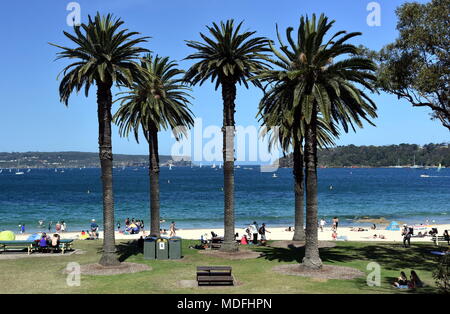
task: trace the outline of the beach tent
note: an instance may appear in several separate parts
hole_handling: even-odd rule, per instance
[[[386,230],[397,231],[401,230],[400,229],[400,225],[395,221],[392,221],[386,228]]]
[[[41,233],[35,233],[31,235],[26,239],[29,241],[31,241],[40,240],[41,236]]]
[[[11,241],[15,240],[15,234],[11,231],[3,231],[1,232],[0,233],[0,241]]]

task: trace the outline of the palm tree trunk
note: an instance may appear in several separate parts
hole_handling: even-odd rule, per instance
[[[303,166],[304,160],[303,155],[301,150],[302,140],[294,139],[293,166],[294,182],[295,204],[295,229],[293,239],[295,241],[305,241],[304,220],[304,179]]]
[[[235,233],[234,204],[234,124],[235,126],[234,118],[235,106],[234,102],[236,95],[236,87],[234,83],[225,81],[222,85],[222,95],[224,104],[223,119],[223,126],[222,130],[223,134],[223,158],[224,164],[223,168],[224,174],[224,242],[221,247],[221,250],[229,252],[237,251],[238,247],[234,237]]]
[[[111,122],[112,118],[111,113],[112,100],[111,89],[112,84],[99,82],[97,86],[98,119],[99,125],[99,155],[101,166],[101,175],[103,190],[103,223],[104,227],[103,252],[99,263],[104,266],[111,266],[120,264],[116,253],[114,227],[114,210],[113,187],[113,173],[112,175],[113,162],[111,128]]]
[[[306,236],[305,255],[302,262],[303,266],[314,269],[320,269],[322,266],[322,262],[320,258],[318,246],[318,208],[317,185],[317,111],[313,109],[311,121],[306,127],[305,146],[304,150],[305,154],[306,199]]]
[[[151,236],[160,237],[160,197],[159,176],[160,170],[159,163],[158,140],[157,135],[158,130],[153,126],[151,125],[148,138],[149,146],[149,165],[150,187],[150,222],[151,228],[150,232]]]

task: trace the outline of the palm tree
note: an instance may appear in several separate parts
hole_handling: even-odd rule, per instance
[[[119,127],[119,131],[122,136],[127,136],[133,130],[137,142],[139,142],[138,134],[141,127],[149,146],[150,205],[151,228],[150,235],[160,237],[160,219],[159,174],[158,132],[170,127],[174,132],[177,138],[183,134],[184,128],[194,125],[191,114],[189,96],[190,88],[186,86],[184,80],[178,76],[184,73],[174,61],[170,61],[168,57],[164,58],[148,54],[142,62],[142,76],[134,81],[130,91],[120,94],[126,94],[118,99],[121,106],[112,119]]]
[[[110,14],[101,17],[98,12],[94,19],[89,16],[89,23],[74,27],[75,35],[64,32],[67,37],[76,44],[75,49],[51,44],[63,50],[57,54],[57,59],[76,59],[76,61],[65,67],[61,73],[64,75],[59,86],[60,99],[67,107],[69,98],[73,91],[79,92],[84,87],[86,98],[90,88],[93,84],[97,84],[97,95],[99,134],[99,155],[101,166],[103,193],[103,216],[104,230],[103,253],[99,263],[104,266],[115,265],[119,263],[116,253],[114,230],[114,210],[112,168],[113,157],[112,152],[111,129],[111,111],[112,101],[111,88],[113,84],[130,85],[137,74],[139,67],[135,61],[141,53],[149,50],[136,46],[145,41],[148,37],[131,38],[140,33],[130,32],[126,29],[119,30],[123,23],[120,19],[116,19]]]
[[[316,24],[316,16],[312,15],[312,19],[301,17],[295,41],[291,34],[294,28],[290,27],[285,31],[289,46],[283,43],[277,29],[278,40],[281,47],[279,52],[271,43],[271,49],[276,58],[270,61],[280,69],[262,72],[257,78],[284,82],[278,88],[288,90],[292,95],[291,100],[284,103],[286,113],[293,115],[292,119],[305,122],[303,127],[306,198],[306,241],[305,256],[302,263],[305,267],[314,268],[321,268],[322,264],[318,251],[317,217],[318,208],[317,195],[317,156],[319,117],[328,125],[333,121],[341,125],[346,133],[350,127],[355,130],[354,125],[362,127],[362,119],[373,125],[369,118],[376,118],[376,105],[370,98],[359,86],[374,92],[374,83],[376,78],[373,74],[376,69],[375,64],[367,58],[363,57],[361,51],[353,45],[347,43],[348,40],[362,33],[336,32],[328,41],[324,41],[325,36],[334,23],[322,14]],[[334,62],[335,58],[340,61]]]
[[[305,241],[304,220],[304,160],[302,147],[304,138],[304,121],[298,121],[292,112],[285,111],[285,104],[292,102],[292,91],[284,86],[286,82],[278,81],[278,76],[265,76],[263,71],[262,75],[258,75],[253,78],[265,77],[260,81],[267,81],[270,88],[264,95],[260,103],[258,115],[260,115],[260,120],[265,127],[262,134],[269,137],[269,149],[278,145],[282,147],[283,155],[292,150],[293,160],[294,191],[295,201],[295,226],[293,238],[294,241]],[[323,119],[319,119],[318,140],[320,147],[335,146],[333,138],[338,137],[339,133],[332,121],[330,124],[324,122]]]
[[[267,44],[267,39],[262,37],[251,37],[256,33],[248,31],[240,32],[242,22],[235,27],[233,19],[226,22],[222,22],[218,25],[214,22],[212,27],[206,26],[212,38],[200,33],[204,42],[192,41],[187,41],[187,45],[196,50],[196,53],[189,55],[186,60],[200,60],[189,68],[184,78],[193,85],[201,85],[208,79],[215,83],[215,89],[222,86],[223,112],[223,125],[222,129],[223,135],[224,187],[224,243],[220,248],[225,251],[234,251],[238,249],[234,240],[234,142],[236,83],[242,84],[248,89],[248,80],[257,71],[264,69],[266,65],[263,53],[269,50]],[[260,83],[256,80],[251,83],[261,88]]]

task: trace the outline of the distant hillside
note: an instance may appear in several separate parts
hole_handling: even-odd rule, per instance
[[[98,153],[82,152],[36,152],[14,153],[0,153],[0,168],[59,168],[100,167],[99,157]],[[148,155],[136,155],[114,154],[113,157],[113,164],[117,167],[124,167],[133,166],[135,167],[148,165]],[[173,161],[171,156],[160,155],[160,165],[166,165],[170,163],[177,166],[190,166],[191,163],[188,159],[188,157],[183,158],[183,161],[175,162]]]
[[[429,144],[422,146],[411,144],[406,144],[383,146],[357,146],[353,145],[343,146],[321,150],[318,153],[318,163],[320,167],[349,167],[353,166],[362,167],[379,167],[402,166],[410,166],[414,165],[414,157],[416,165],[425,166],[436,166],[440,165],[450,167],[450,145],[446,143],[444,144]],[[292,167],[292,155],[280,159],[280,167]]]

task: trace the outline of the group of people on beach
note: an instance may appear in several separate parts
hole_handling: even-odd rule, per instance
[[[90,229],[88,230],[82,230],[79,236],[79,239],[84,240],[95,240],[99,238],[99,227],[95,219],[93,219],[91,220]]]
[[[121,229],[121,225],[119,220],[117,223],[117,228],[119,232],[119,233],[128,234],[138,234],[142,231],[144,234],[144,221],[133,218],[132,219],[126,218],[124,224],[125,222],[125,227],[123,231]]]
[[[245,230],[245,232],[240,240],[236,240],[241,244],[244,245],[252,243],[253,244],[258,244],[258,238],[260,235],[260,243],[264,245],[267,242],[266,233],[270,233],[270,231],[266,229],[266,224],[264,223],[259,227],[257,222],[253,220],[253,223],[248,226]],[[236,233],[235,238],[239,237]]]

